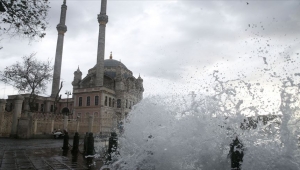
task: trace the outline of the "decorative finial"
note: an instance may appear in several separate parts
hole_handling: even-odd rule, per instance
[[[114,58],[112,56],[112,51],[110,54],[110,59]]]
[[[66,0],[64,0],[63,3],[63,5],[66,5]]]
[[[78,68],[77,71],[80,71],[79,66],[78,64]]]

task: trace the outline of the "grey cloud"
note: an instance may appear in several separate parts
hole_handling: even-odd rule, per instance
[[[188,68],[212,67],[216,63],[226,61],[235,61],[242,57],[249,57],[244,54],[254,51],[251,55],[257,55],[258,47],[252,45],[266,47],[266,39],[272,39],[268,50],[273,51],[281,44],[291,44],[299,35],[299,2],[295,1],[250,1],[248,6],[245,1],[108,1],[108,11],[109,21],[106,34],[106,59],[109,55],[109,51],[113,51],[114,59],[121,60],[136,75],[140,74],[149,77],[156,77],[173,81],[178,81],[184,75]],[[85,76],[88,69],[94,66],[96,59],[98,31],[97,15],[100,11],[100,1],[72,1],[68,0],[67,22],[68,30],[65,36],[63,59],[62,78],[66,81],[64,89],[72,89],[71,82],[73,78],[73,74],[78,65]],[[49,15],[49,25],[46,38],[39,43],[33,43],[29,47],[26,40],[21,42],[11,40],[6,49],[0,50],[0,58],[4,61],[4,56],[16,58],[37,50],[37,56],[54,58],[55,52],[57,35],[56,26],[59,22],[60,8],[62,1],[51,1],[51,9]],[[17,52],[12,44],[17,44],[19,48]],[[293,44],[299,42],[298,38]]]

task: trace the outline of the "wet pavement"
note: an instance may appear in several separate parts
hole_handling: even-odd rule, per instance
[[[70,151],[65,152],[61,149],[63,144],[63,139],[32,139],[26,140],[20,139],[16,139],[0,138],[0,170],[37,170],[67,170],[71,169],[78,170],[84,170],[89,169],[93,170],[98,169],[102,166],[102,162],[100,158],[94,158],[88,160],[83,156],[82,152],[75,154]],[[79,150],[83,152],[83,146],[82,144],[83,140],[80,140],[80,146]],[[69,144],[73,144],[73,141],[69,139]]]

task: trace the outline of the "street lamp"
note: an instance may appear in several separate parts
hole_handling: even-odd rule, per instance
[[[69,95],[71,95],[71,92],[70,91],[66,91],[65,93],[67,96],[67,108],[68,110],[66,114],[69,115],[68,101]]]

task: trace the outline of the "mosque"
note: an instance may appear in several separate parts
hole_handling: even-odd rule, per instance
[[[132,72],[121,62],[114,59],[111,52],[109,58],[110,59],[105,59],[105,33],[106,25],[108,22],[108,17],[106,13],[107,5],[107,0],[101,0],[101,11],[98,15],[99,31],[97,55],[97,62],[94,67],[89,69],[87,75],[83,77],[79,67],[74,73],[74,78],[72,83],[73,87],[72,98],[58,99],[60,93],[61,79],[60,81],[62,63],[64,36],[67,31],[66,20],[67,7],[66,0],[64,0],[61,9],[60,21],[57,27],[58,35],[54,67],[52,87],[52,91],[49,97],[38,96],[35,104],[36,111],[46,113],[67,114],[71,117],[76,118],[82,118],[92,116],[100,119],[99,123],[100,127],[99,131],[109,133],[124,120],[134,105],[140,101],[143,97],[144,88],[143,87],[143,80],[139,75],[138,79],[134,77]],[[8,96],[7,105],[12,105],[15,95]],[[23,103],[22,110],[26,109],[26,100],[28,100],[29,94],[24,94],[25,99]]]

